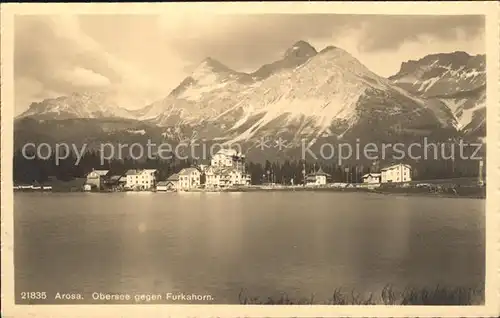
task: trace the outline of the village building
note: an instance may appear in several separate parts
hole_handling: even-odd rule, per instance
[[[315,186],[322,185],[326,185],[326,184],[328,180],[331,176],[323,171],[320,166],[320,168],[316,171],[312,173],[311,173],[306,176],[306,185]]]
[[[196,188],[200,186],[201,177],[201,173],[198,169],[194,168],[184,168],[186,169],[182,169],[179,173],[178,189],[185,190]]]
[[[248,185],[252,182],[249,174],[245,174],[240,170],[233,167],[211,167],[206,170],[205,175],[205,186],[208,188],[222,188],[235,186],[242,185]]]
[[[158,182],[156,188],[157,191],[174,191],[178,190],[179,186],[179,176],[178,174],[174,174],[167,178],[167,180]]]
[[[91,188],[102,189],[104,185],[107,180],[107,175],[109,172],[109,170],[92,170],[91,172],[87,174],[86,179],[86,184],[88,184]]]
[[[205,171],[205,187],[210,188],[215,188],[220,186],[220,176],[221,176],[218,172],[222,169],[213,166],[209,166]]]
[[[116,190],[124,188],[126,184],[126,176],[123,176],[118,174],[116,175],[112,175],[108,177],[105,183],[106,184],[106,188],[113,190]]]
[[[379,173],[369,173],[362,176],[363,183],[376,184],[380,183],[381,179],[381,174]]]
[[[169,190],[168,189],[167,186],[168,182],[166,181],[159,181],[158,183],[157,181],[156,187],[156,191],[160,192],[165,191]]]
[[[211,166],[214,167],[232,167],[236,156],[237,156],[237,151],[233,149],[220,149],[216,154],[215,153],[211,159]]]
[[[126,172],[126,179],[125,188],[129,189],[142,190],[151,189],[155,188],[156,184],[156,180],[157,170],[155,169],[141,169],[139,170],[135,169],[131,169]]]
[[[411,173],[412,169],[410,165],[401,163],[393,165],[381,169],[381,183],[388,183],[407,182],[411,181]]]
[[[127,178],[126,174],[124,175],[122,175],[118,181],[118,183],[124,187],[125,187],[127,182]]]
[[[224,167],[228,168],[231,167],[241,171],[244,173],[245,171],[245,156],[238,152],[234,149],[221,149],[215,154],[213,156],[211,160],[211,167],[217,167],[221,168]]]
[[[167,178],[167,190],[178,190],[179,188],[179,182],[180,178],[178,174],[174,174]]]
[[[239,185],[249,185],[251,182],[251,176],[245,172],[245,156],[233,149],[221,149],[212,157],[210,166],[204,169],[205,181],[205,186],[208,188],[218,188],[229,187]]]
[[[209,165],[205,164],[200,164],[196,167],[201,171],[199,172],[204,173],[208,167],[210,167]]]

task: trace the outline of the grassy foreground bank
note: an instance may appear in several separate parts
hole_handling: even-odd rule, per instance
[[[457,287],[453,288],[438,286],[434,288],[406,288],[401,291],[395,290],[392,285],[387,285],[380,291],[366,295],[362,295],[353,290],[334,289],[330,297],[326,299],[319,299],[313,295],[307,298],[297,299],[292,299],[285,292],[278,296],[270,297],[259,297],[249,296],[246,290],[242,289],[238,296],[240,304],[295,305],[480,305],[484,304],[484,288],[469,288]]]

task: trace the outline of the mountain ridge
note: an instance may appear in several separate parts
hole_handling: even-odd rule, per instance
[[[466,133],[481,131],[485,134],[486,112],[486,56],[482,54],[472,55],[461,51],[446,53],[430,54],[418,60],[412,60],[402,63],[399,72],[388,78],[391,82],[408,91],[412,94],[436,102],[444,103],[452,112],[458,124],[458,128]]]
[[[26,111],[18,115],[16,118],[31,117],[35,117],[49,119],[88,118],[110,117],[129,118],[134,118],[134,112],[119,106],[113,99],[111,93],[105,91],[93,92],[75,92],[69,95],[46,99],[40,102],[33,102]]]
[[[140,109],[132,110],[123,109],[115,103],[106,103],[106,97],[90,99],[89,112],[78,112],[75,108],[84,104],[70,98],[60,97],[59,104],[51,101],[33,108],[37,110],[47,106],[50,112],[41,112],[43,120],[58,119],[49,116],[63,110],[74,111],[73,116],[59,116],[60,120],[80,115],[97,120],[101,117],[114,117],[143,122],[152,134],[171,137],[172,133],[198,136],[206,139],[244,143],[250,148],[261,138],[268,136],[278,137],[282,136],[296,146],[304,139],[311,143],[326,138],[338,139],[359,137],[364,140],[374,140],[388,138],[398,138],[394,126],[409,131],[421,129],[436,131],[445,130],[451,132],[461,129],[467,132],[481,133],[484,122],[475,108],[483,93],[480,80],[469,81],[470,91],[448,87],[455,76],[471,79],[482,78],[481,60],[464,52],[443,53],[433,54],[414,61],[403,62],[399,72],[387,79],[377,75],[346,51],[335,46],[328,46],[318,52],[313,46],[304,41],[298,41],[284,51],[280,59],[265,65],[250,73],[238,72],[211,57],[206,58],[187,76],[163,98]],[[435,90],[419,89],[426,80],[440,76],[433,85],[447,89]],[[464,76],[468,70],[458,64],[463,63],[476,66],[477,75]],[[475,104],[469,108],[467,102],[471,95]],[[26,116],[20,116],[38,118],[34,111]],[[99,131],[99,137],[105,138],[106,131]],[[128,123],[135,128],[141,125]],[[414,83],[408,86],[410,77]],[[132,127],[131,131],[143,131]],[[461,87],[466,87],[464,80]],[[75,105],[64,105],[71,102]]]

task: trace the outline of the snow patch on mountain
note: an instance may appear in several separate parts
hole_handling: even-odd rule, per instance
[[[216,82],[216,78],[217,77],[213,76],[213,81],[211,84],[207,85],[197,85],[194,87],[190,87],[190,89],[182,93],[179,97],[192,101],[198,101],[203,98],[204,93],[210,93],[210,92],[215,90],[222,89],[228,84],[227,82],[219,83]]]
[[[414,97],[402,89],[391,86],[386,80],[376,75],[345,51],[337,48],[333,48],[317,55],[295,69],[283,71],[272,76],[262,82],[261,86],[250,95],[248,100],[243,99],[240,105],[252,105],[252,112],[245,115],[244,119],[259,117],[257,121],[231,140],[231,142],[247,141],[259,134],[260,131],[279,131],[279,125],[286,126],[292,123],[303,122],[297,129],[297,134],[307,135],[312,133],[316,138],[325,134],[331,135],[330,128],[333,122],[338,121],[344,122],[347,126],[347,131],[356,124],[359,118],[357,109],[360,96],[364,95],[368,89],[373,90],[393,90],[415,102],[419,106],[424,107],[422,100]],[[387,108],[386,112],[398,114],[402,111],[395,105],[391,108]],[[243,126],[245,119],[236,122],[235,127]],[[274,122],[275,127],[269,127]]]
[[[402,63],[400,71],[395,75],[388,78],[393,82],[400,85],[411,92],[419,94],[425,97],[430,97],[438,95],[452,94],[464,90],[470,90],[475,88],[484,84],[486,80],[485,59],[485,55],[480,55],[472,56],[464,52],[453,52],[428,55],[419,60],[413,60]]]
[[[132,134],[141,135],[145,135],[146,133],[147,132],[143,129],[139,130],[127,130],[128,133]]]
[[[470,124],[476,113],[477,114],[481,114],[483,110],[486,106],[486,92],[484,88],[478,92],[473,92],[465,96],[460,96],[443,97],[438,99],[445,103],[455,116],[457,121],[459,125],[458,128],[463,129]]]
[[[334,119],[350,120],[355,114],[356,102],[368,85],[381,86],[374,74],[370,72],[359,63],[352,58],[348,58],[347,53],[342,50],[332,50],[316,56],[297,68],[280,72],[268,78],[250,95],[250,99],[241,102],[253,106],[254,113],[246,116],[262,113],[261,118],[240,135],[233,140],[234,142],[251,138],[261,129],[281,116],[285,115],[284,124],[288,123],[306,116],[312,119],[321,131],[329,126]],[[366,76],[372,80],[365,82],[361,76]]]
[[[434,127],[449,126],[455,120],[442,101],[430,101],[422,94],[415,96],[406,90],[404,85],[396,86],[393,82],[407,84],[425,91],[432,90],[441,83],[440,75],[445,67],[434,73],[429,68],[416,66],[412,63],[392,81],[376,75],[350,54],[338,47],[330,46],[319,52],[306,42],[299,41],[285,51],[280,60],[267,64],[250,74],[235,71],[212,58],[205,59],[174,89],[164,98],[136,111],[129,111],[122,109],[108,97],[94,94],[58,100],[45,101],[40,108],[33,107],[33,113],[49,112],[50,117],[58,112],[59,116],[76,116],[82,118],[105,116],[134,118],[162,131],[163,138],[184,138],[183,133],[197,131],[213,140],[222,140],[232,142],[248,142],[264,136],[277,136],[283,134],[297,141],[304,137],[311,141],[324,137],[342,137],[348,134],[359,134],[369,137],[376,131],[383,134],[394,124],[401,121],[409,127],[417,123]],[[454,64],[444,64],[435,59],[428,64],[435,66],[450,65],[449,70],[465,78],[464,70]],[[141,128],[129,130],[130,134],[142,134]],[[464,104],[462,113],[470,108]],[[477,78],[481,74],[468,77]]]
[[[218,131],[220,137],[231,142],[249,141],[259,137],[285,133],[299,138],[305,136],[311,139],[338,134],[343,135],[355,128],[360,119],[360,112],[369,113],[371,108],[377,108],[371,116],[396,117],[407,113],[414,117],[420,117],[422,111],[427,114],[433,113],[434,119],[447,127],[453,120],[453,116],[442,110],[439,105],[430,105],[424,100],[411,94],[372,72],[350,54],[342,49],[332,46],[318,52],[307,43],[299,41],[284,53],[283,59],[264,66],[252,75],[235,72],[222,64],[212,59],[205,60],[175,89],[164,99],[150,105],[150,115],[154,115],[151,108],[158,112],[150,121],[160,126],[173,126],[186,125],[212,131],[212,138],[219,137],[213,134]],[[369,99],[374,94],[380,96]],[[399,103],[405,103],[404,109]]]
[[[419,92],[426,91],[430,89],[439,79],[439,77],[435,77],[426,80],[422,82],[421,83],[419,88],[418,89]]]
[[[391,82],[415,95],[427,100],[435,99],[443,103],[448,107],[455,118],[459,129],[463,129],[469,125],[471,121],[482,122],[474,116],[481,116],[486,113],[481,110],[485,104],[486,67],[485,55],[472,56],[464,52],[453,52],[428,55],[418,60],[414,60],[402,63],[400,71],[395,75],[390,77]]]

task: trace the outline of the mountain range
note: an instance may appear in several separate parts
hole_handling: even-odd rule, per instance
[[[415,137],[423,132],[443,140],[457,135],[485,136],[485,103],[486,76],[484,55],[472,56],[464,52],[442,53],[425,56],[420,60],[403,62],[398,73],[388,78],[378,76],[345,50],[334,46],[318,51],[305,41],[298,41],[285,51],[280,59],[264,65],[252,73],[239,72],[210,57],[202,61],[197,68],[164,98],[134,111],[122,108],[114,101],[113,96],[105,92],[76,93],[31,104],[28,110],[15,119],[15,143],[19,145],[28,141],[92,143],[105,142],[129,142],[133,140],[185,140],[195,137],[211,141],[243,144],[249,152],[264,138],[274,139],[281,137],[289,143],[289,155],[304,140],[313,145],[322,140],[351,140],[360,139],[367,142]]]
[[[435,54],[429,55],[417,61],[410,61],[403,63],[399,72],[388,78],[395,84],[403,88],[414,95],[428,99],[443,102],[451,110],[457,121],[459,129],[467,133],[478,132],[483,135],[485,134],[486,108],[486,55],[478,55],[472,56],[464,52],[455,52],[450,54]]]

